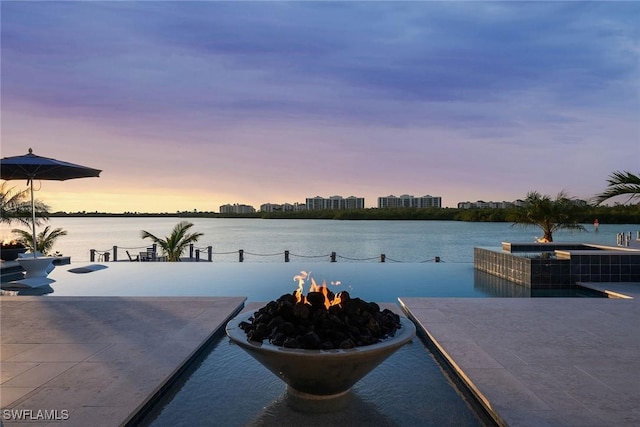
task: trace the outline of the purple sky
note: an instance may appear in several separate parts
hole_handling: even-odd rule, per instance
[[[43,2],[1,1],[2,59],[2,156],[22,155],[32,146],[35,153],[104,170],[100,178],[59,182],[43,181],[36,196],[57,210],[174,212],[180,210],[218,211],[221,204],[303,203],[306,197],[338,195],[364,197],[367,207],[377,206],[377,196],[408,194],[442,196],[443,206],[456,206],[459,201],[515,200],[534,190],[554,196],[563,189],[572,196],[588,199],[605,189],[608,176],[619,169],[640,172],[640,3],[632,2],[183,2],[175,1]]]

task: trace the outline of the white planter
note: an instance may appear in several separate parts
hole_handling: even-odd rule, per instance
[[[25,279],[38,278],[46,278],[49,273],[54,269],[53,263],[54,257],[21,257],[16,260],[21,266],[25,271]]]

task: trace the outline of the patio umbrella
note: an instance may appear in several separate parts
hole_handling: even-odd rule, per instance
[[[30,185],[32,216],[34,257],[36,257],[36,235],[35,208],[33,184],[33,179],[46,180],[54,180],[61,181],[71,179],[89,177],[98,177],[101,171],[96,169],[40,156],[33,154],[32,148],[29,148],[29,153],[21,156],[5,157],[0,160],[0,178],[4,180],[13,180],[26,179]]]

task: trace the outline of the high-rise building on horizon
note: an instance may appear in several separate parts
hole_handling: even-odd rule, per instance
[[[392,195],[378,198],[378,208],[400,208],[404,207],[409,208],[442,208],[441,202],[442,203],[441,197],[427,195],[420,197],[415,197],[411,195],[404,194],[398,197]]]
[[[254,207],[250,205],[240,204],[228,204],[220,206],[220,213],[234,213],[238,214],[255,213],[256,211]]]
[[[521,200],[517,200],[512,202],[506,201],[497,202],[493,201],[486,202],[481,200],[474,202],[464,201],[466,202],[459,202],[457,205],[458,209],[484,209],[488,208],[501,209],[505,209],[522,206],[525,202]]]
[[[364,209],[365,203],[365,199],[363,198],[352,196],[345,198],[336,195],[328,198],[324,198],[320,196],[317,196],[313,198],[306,198],[306,206],[307,210],[334,210],[357,209]]]
[[[260,206],[260,212],[286,212],[301,211],[306,210],[306,205],[303,203],[299,203],[297,202],[292,204],[290,203],[277,204],[271,203],[265,203]]]

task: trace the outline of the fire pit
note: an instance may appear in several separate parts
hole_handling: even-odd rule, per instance
[[[335,294],[328,290],[325,283],[318,287],[313,280],[310,291],[306,297],[302,295],[303,282],[311,276],[304,272],[293,279],[299,280],[299,288],[293,294],[285,294],[255,312],[241,314],[227,324],[226,331],[230,339],[287,384],[287,403],[294,409],[311,412],[326,412],[342,409],[349,403],[351,387],[402,346],[415,336],[415,326],[411,321],[394,313],[387,309],[381,310],[377,304],[350,297],[346,292]]]

